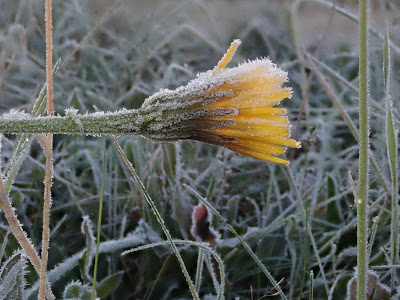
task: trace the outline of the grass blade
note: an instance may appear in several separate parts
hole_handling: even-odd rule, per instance
[[[314,274],[312,269],[310,272],[309,280],[310,278],[310,287],[309,300],[313,300],[313,288]]]
[[[385,37],[384,50],[384,79],[385,87],[386,109],[386,143],[392,184],[391,203],[392,203],[391,208],[391,262],[392,265],[397,265],[398,261],[399,243],[399,208],[398,201],[397,162],[397,130],[395,130],[392,114],[392,104],[390,92],[390,77],[391,71],[390,58],[389,35],[388,28],[387,28]],[[396,268],[391,268],[391,290],[393,293],[395,286]]]
[[[125,163],[126,164],[135,180],[138,184],[140,189],[144,196],[144,197],[152,209],[158,221],[161,226],[163,231],[167,238],[177,258],[192,295],[193,299],[200,299],[191,280],[183,260],[175,243],[173,242],[172,237],[163,220],[154,202],[151,198],[146,189],[129,160],[125,155],[122,149],[114,137],[112,137],[113,141]]]
[[[93,279],[92,298],[90,299],[94,300],[95,299],[96,291],[96,281],[97,275],[98,259],[99,253],[100,237],[101,233],[102,213],[103,204],[104,192],[104,180],[105,176],[106,154],[106,150],[104,146],[103,156],[102,171],[102,175],[100,193],[100,200],[99,207],[98,220],[97,233],[96,248],[95,259],[94,270]]]
[[[175,239],[171,241],[176,244],[186,245],[198,247],[203,253],[207,252],[215,258],[218,264],[220,272],[220,279],[221,283],[218,291],[218,295],[217,300],[224,299],[223,292],[224,291],[225,273],[222,259],[219,256],[209,245],[208,243],[202,242],[197,242],[186,240],[175,240]],[[148,249],[160,246],[164,246],[171,243],[168,241],[161,242],[148,244],[124,251],[121,255],[125,255],[131,253]]]

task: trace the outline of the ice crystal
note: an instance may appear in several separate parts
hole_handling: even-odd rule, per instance
[[[12,109],[9,112],[2,115],[2,118],[7,120],[25,120],[31,118],[31,115],[27,113],[24,111],[20,111]]]

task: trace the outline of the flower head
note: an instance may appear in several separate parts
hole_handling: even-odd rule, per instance
[[[284,99],[291,97],[291,89],[281,85],[287,81],[287,73],[278,68],[268,59],[259,59],[243,63],[234,68],[225,68],[233,56],[241,41],[235,40],[227,52],[214,69],[200,74],[186,85],[173,90],[162,90],[146,99],[141,109],[144,117],[142,132],[145,136],[157,140],[168,140],[193,139],[224,147],[256,158],[284,164],[289,164],[287,160],[277,157],[285,152],[287,147],[300,148],[300,143],[290,138],[290,124],[284,108],[273,107]]]

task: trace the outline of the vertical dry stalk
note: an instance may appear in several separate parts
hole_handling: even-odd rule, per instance
[[[50,221],[51,192],[52,178],[52,154],[53,134],[48,134],[47,136],[45,153],[46,159],[46,172],[44,182],[44,196],[43,219],[42,244],[42,253],[41,258],[42,258],[40,270],[40,276],[39,295],[38,299],[44,299],[45,290],[47,279],[47,268],[48,254],[50,231],[49,225]]]
[[[52,17],[51,4],[51,0],[45,0],[45,20],[46,26],[45,30],[46,34],[46,70],[47,92],[47,115],[53,115],[53,89],[52,66],[52,47],[53,49],[52,42]]]
[[[2,176],[0,174],[0,202],[2,206],[2,210],[4,211],[6,218],[12,230],[12,231],[18,242],[25,252],[35,269],[39,271],[41,262],[32,244],[27,237],[20,224],[16,216],[13,208],[11,205],[4,187]]]
[[[0,202],[2,206],[2,210],[4,211],[6,218],[11,228],[13,233],[17,240],[19,244],[23,249],[37,272],[40,273],[41,261],[34,248],[30,240],[28,239],[19,222],[9,199],[6,191],[4,187],[2,176],[0,174]],[[55,299],[49,284],[46,280],[47,290],[47,299]]]
[[[45,151],[46,161],[46,171],[44,181],[44,195],[43,218],[42,247],[42,258],[40,272],[39,299],[44,299],[46,289],[47,275],[46,273],[47,269],[48,253],[50,233],[49,223],[50,217],[51,196],[52,176],[53,167],[52,160],[53,134],[47,134],[47,139]],[[52,72],[52,23],[51,0],[46,0],[45,3],[46,39],[46,68],[47,90],[47,114],[51,116],[53,113],[53,95]]]

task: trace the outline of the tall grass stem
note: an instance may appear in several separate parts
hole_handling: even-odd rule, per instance
[[[98,265],[99,249],[101,233],[102,216],[102,212],[104,196],[104,180],[105,176],[106,156],[106,150],[104,146],[103,156],[102,171],[102,175],[100,193],[100,199],[98,217],[97,235],[96,242],[96,247],[95,260],[93,277],[92,294],[92,298],[90,299],[94,300],[96,295],[96,289],[97,271]]]
[[[369,150],[369,123],[368,100],[368,0],[359,0],[359,128],[359,173],[358,198],[355,199],[357,207],[357,299],[360,300],[366,299],[367,285],[368,261],[368,253],[367,249],[368,239],[368,184],[369,158],[368,154]]]

